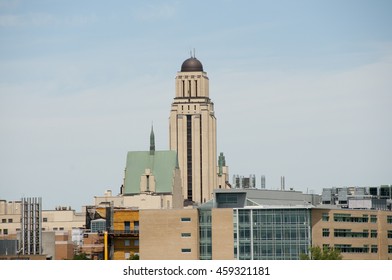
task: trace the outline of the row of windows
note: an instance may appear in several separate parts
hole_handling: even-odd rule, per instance
[[[368,238],[369,236],[369,230],[363,230],[363,232],[352,232],[351,229],[334,229],[334,237],[338,237],[357,238]],[[322,228],[322,236],[325,237],[329,237],[330,235],[330,229],[326,228]],[[377,230],[371,230],[370,233],[370,237],[373,238],[377,238],[378,234]],[[392,238],[392,230],[388,230],[387,233],[387,238]]]
[[[340,250],[340,252],[345,253],[367,253],[369,252],[369,248],[368,245],[364,245],[364,247],[352,247],[351,245],[347,244],[337,244],[336,243],[335,248]],[[370,253],[377,253],[378,251],[378,245],[371,245]],[[388,254],[392,254],[392,245],[388,245]],[[328,244],[323,244],[323,248],[328,248],[331,246]]]
[[[131,240],[127,240],[129,239],[125,240],[124,241],[124,246],[131,246]],[[133,245],[135,246],[139,246],[139,240],[134,240]]]
[[[369,246],[367,245],[362,246],[364,247],[352,247],[352,245],[348,244],[336,244],[335,247],[337,249],[341,251],[339,252],[346,253],[369,253]],[[370,249],[370,253],[378,253],[378,246],[376,245],[371,245]],[[389,247],[391,246],[388,246],[388,252],[390,248]]]
[[[366,223],[370,221],[372,223],[377,223],[378,217],[377,219],[377,215],[370,215],[370,219],[369,221],[369,217],[366,213],[361,217],[352,217],[351,214],[347,214],[335,213],[334,216],[334,221],[337,222],[343,222],[362,223]],[[329,214],[327,213],[322,213],[322,221],[324,221],[328,222],[329,220]],[[387,223],[390,224],[392,223],[392,216],[387,216]]]
[[[11,218],[9,218],[8,221],[8,223],[13,223],[13,219]],[[2,219],[2,223],[7,223],[7,219]]]

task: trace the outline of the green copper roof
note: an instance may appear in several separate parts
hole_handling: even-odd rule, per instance
[[[150,151],[134,151],[132,152],[128,152],[126,166],[124,192],[126,194],[136,194],[140,193],[140,184],[141,176],[145,173],[145,169],[150,169],[155,178],[156,184],[156,193],[167,193],[172,192],[174,171],[177,166],[178,168],[177,155],[176,151],[156,151],[151,156]]]

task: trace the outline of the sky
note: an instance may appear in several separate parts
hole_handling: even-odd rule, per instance
[[[53,209],[57,206],[70,206],[78,211],[84,206],[94,204],[94,196],[102,196],[107,189],[118,195],[123,179],[127,152],[148,150],[150,130],[154,125],[156,150],[168,150],[170,105],[175,95],[175,76],[184,60],[190,57],[190,50],[201,61],[210,81],[210,97],[215,106],[218,151],[225,154],[231,181],[233,175],[247,176],[255,174],[257,187],[263,174],[266,178],[266,189],[280,188],[280,177],[285,176],[286,187],[309,193],[320,193],[326,187],[392,185],[392,1],[373,0],[285,1],[234,1],[228,0],[206,1],[122,1],[0,0],[0,199],[11,201],[26,197],[42,197],[44,209]]]

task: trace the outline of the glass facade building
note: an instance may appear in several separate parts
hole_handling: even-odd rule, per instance
[[[270,209],[260,208],[235,208],[233,212],[234,240],[234,258],[241,260],[299,260],[301,254],[308,254],[308,250],[311,245],[311,220],[310,209],[304,208],[274,208]]]

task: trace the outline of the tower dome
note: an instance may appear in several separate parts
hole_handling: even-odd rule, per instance
[[[182,64],[181,68],[181,72],[198,72],[203,71],[203,67],[201,62],[197,59],[194,57],[193,57],[186,59]]]

